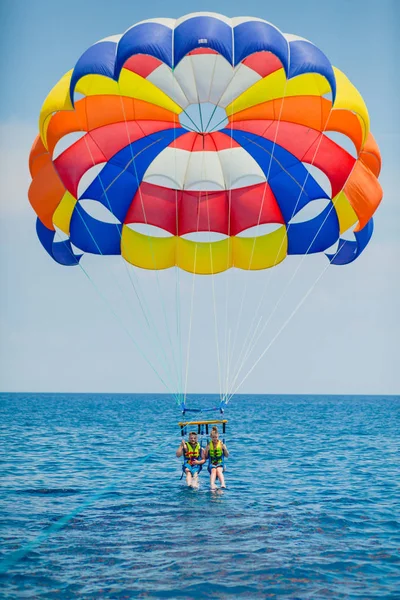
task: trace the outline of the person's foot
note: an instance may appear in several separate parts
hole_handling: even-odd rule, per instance
[[[209,489],[211,489],[211,491],[216,491],[218,488],[215,486],[213,486]]]

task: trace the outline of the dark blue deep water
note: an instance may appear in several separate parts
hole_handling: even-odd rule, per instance
[[[369,599],[400,598],[400,397],[290,396],[237,396],[228,407],[229,430],[226,441],[231,454],[227,462],[227,492],[210,493],[207,470],[202,470],[200,490],[187,489],[180,477],[180,462],[174,455],[181,438],[177,424],[181,416],[172,399],[162,395],[123,395],[1,394],[0,399],[1,457],[1,598],[147,598],[222,599],[226,598]],[[194,400],[204,405],[213,401],[203,397]]]

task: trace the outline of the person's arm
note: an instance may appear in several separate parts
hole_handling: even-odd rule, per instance
[[[204,451],[204,460],[208,459],[209,451],[209,445],[208,443]]]
[[[177,451],[176,450],[176,455],[177,457],[181,457],[186,450],[187,449],[186,446],[185,440],[182,440],[182,441]]]
[[[201,453],[198,461],[196,461],[196,464],[200,465],[204,464],[206,460],[205,453],[204,449],[201,449]]]
[[[222,447],[222,449],[225,457],[228,457],[229,455],[229,453],[226,445],[223,442]]]

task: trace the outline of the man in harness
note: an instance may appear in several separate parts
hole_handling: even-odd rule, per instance
[[[189,487],[197,488],[199,483],[198,480],[198,476],[205,461],[204,451],[199,444],[197,433],[193,432],[189,432],[189,437],[187,442],[183,439],[176,453],[177,458],[184,456],[184,460],[183,469],[186,476],[186,482]]]

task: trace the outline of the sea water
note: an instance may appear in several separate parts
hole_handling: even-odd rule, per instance
[[[182,417],[173,399],[165,395],[62,394],[0,394],[1,461],[1,506],[2,530],[0,595],[5,598],[148,598],[221,599],[228,598],[353,599],[400,599],[400,397],[330,396],[236,396],[229,405],[224,416],[229,420],[225,441],[231,454],[226,462],[227,491],[210,493],[207,469],[202,470],[199,490],[188,489],[181,478],[181,461],[174,456],[181,440],[178,422]],[[216,398],[201,396],[189,398],[191,405],[214,406]]]

